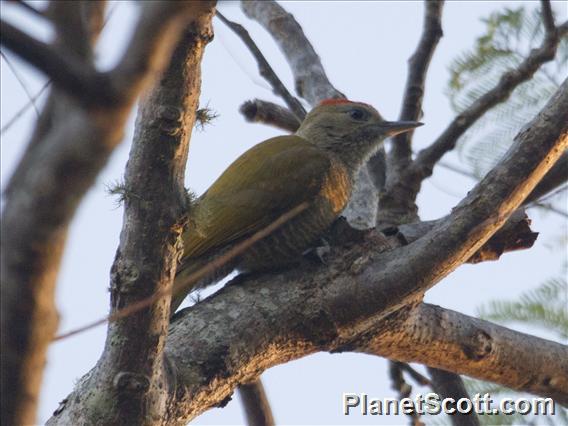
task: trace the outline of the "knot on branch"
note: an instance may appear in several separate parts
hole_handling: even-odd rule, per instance
[[[130,393],[135,392],[144,392],[148,390],[150,386],[150,379],[146,376],[142,374],[130,372],[120,372],[116,374],[113,380],[113,387],[120,392],[126,392]]]
[[[111,283],[112,290],[121,293],[127,293],[134,289],[134,285],[140,276],[140,269],[131,261],[122,259],[118,259],[113,265],[111,272]],[[121,253],[117,253],[117,257],[120,257]]]
[[[183,128],[182,124],[182,120],[184,113],[182,109],[171,105],[159,105],[157,111],[157,115],[156,122],[157,126],[164,135],[171,136],[176,136]],[[178,139],[174,139],[174,141],[178,141]]]
[[[491,336],[483,330],[477,330],[471,337],[471,338],[467,344],[462,345],[462,350],[466,357],[473,360],[478,361],[484,358],[491,353],[493,345],[493,341]]]

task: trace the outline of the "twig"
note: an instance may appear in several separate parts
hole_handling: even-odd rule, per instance
[[[247,121],[252,122],[257,122],[273,126],[293,133],[299,128],[300,122],[297,117],[293,114],[288,109],[276,104],[257,99],[247,101],[240,106],[239,110],[244,116]]]
[[[409,398],[412,392],[412,386],[407,383],[405,379],[403,374],[404,368],[405,363],[400,362],[396,361],[389,361],[389,374],[392,384],[392,389],[398,392],[400,401],[404,398]],[[420,415],[415,409],[410,412],[405,412],[411,418],[410,425],[413,426],[424,426],[424,423],[420,421]]]
[[[431,175],[434,166],[446,153],[454,148],[458,138],[484,114],[496,105],[506,100],[517,86],[531,78],[541,65],[553,59],[557,49],[559,38],[557,28],[552,29],[545,25],[545,37],[540,47],[535,49],[531,53],[518,67],[503,74],[496,86],[477,99],[468,109],[459,114],[432,144],[419,153],[412,167],[412,172],[421,180]],[[548,1],[542,1],[543,15],[550,13],[550,6]]]
[[[25,1],[21,0],[9,0],[8,3],[14,3],[35,15],[41,18],[45,18],[46,17],[44,12],[35,8]]]
[[[34,101],[36,97],[32,96],[32,95],[27,86],[9,59],[5,55],[1,50],[0,55],[2,57],[24,91],[35,111],[37,116],[39,116],[39,111]]]
[[[2,19],[0,23],[0,28],[2,35],[1,44],[48,76],[56,85],[77,98],[88,104],[98,103],[105,105],[113,105],[121,98],[113,87],[107,74],[98,72],[87,63],[80,62],[44,43],[30,36]]]
[[[422,105],[425,89],[425,81],[431,59],[440,39],[443,35],[441,20],[444,0],[426,0],[423,5],[425,10],[422,34],[415,51],[408,61],[408,73],[401,111],[399,115],[400,120],[419,121],[422,110]],[[392,148],[390,152],[387,173],[395,172],[407,166],[411,161],[411,142],[414,131],[410,131],[398,135],[393,138]]]
[[[272,36],[284,54],[292,70],[294,76],[296,92],[303,98],[307,100],[310,105],[314,106],[324,99],[329,98],[346,98],[343,94],[333,87],[328,78],[317,54],[298,23],[291,14],[287,12],[275,1],[241,1],[241,7],[246,16],[259,22]]]
[[[436,368],[428,367],[428,371],[431,377],[431,385],[434,391],[438,394],[440,398],[453,398],[456,403],[459,399],[464,398],[471,400],[460,375],[450,372],[442,370]],[[472,410],[469,414],[464,414],[457,410],[454,413],[449,415],[452,425],[457,426],[480,426],[478,415]]]
[[[553,12],[551,6],[550,0],[541,0],[542,18],[544,27],[546,33],[552,33],[556,31],[556,27],[555,25]]]
[[[160,299],[168,295],[175,295],[182,292],[204,277],[226,264],[259,240],[264,238],[307,208],[308,204],[304,202],[281,216],[276,220],[264,228],[258,231],[249,238],[236,245],[221,256],[216,258],[204,266],[188,276],[186,280],[170,287],[164,288],[150,296],[116,311],[110,315],[93,322],[56,336],[52,341],[58,341],[86,331],[108,322],[113,322],[133,314],[151,305]]]
[[[430,379],[423,375],[417,371],[407,363],[398,363],[400,364],[400,368],[411,376],[414,381],[423,386],[427,386],[431,384]]]
[[[4,134],[27,110],[33,105],[32,101],[36,101],[44,92],[51,84],[51,80],[47,80],[44,84],[40,90],[34,95],[32,97],[28,103],[27,103],[10,118],[6,123],[0,130],[0,134]]]
[[[261,380],[257,380],[253,382],[242,384],[239,387],[239,393],[244,407],[248,426],[273,426],[275,424],[271,408],[268,400]]]
[[[550,211],[551,212],[556,214],[565,218],[568,218],[568,212],[564,211],[561,210],[555,207],[550,204],[545,204],[538,202],[534,202],[528,205],[527,204],[527,208],[538,208]]]
[[[239,36],[257,61],[260,74],[263,77],[269,82],[273,89],[274,93],[281,97],[297,118],[301,121],[305,118],[306,112],[301,104],[288,90],[276,74],[246,29],[241,25],[227,19],[220,11],[216,12],[217,17]]]

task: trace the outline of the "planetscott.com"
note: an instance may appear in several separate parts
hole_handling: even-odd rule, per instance
[[[449,415],[458,413],[465,414],[470,413],[496,415],[501,413],[507,415],[516,414],[527,415],[531,414],[538,415],[555,415],[555,402],[550,398],[502,398],[495,400],[488,394],[476,394],[471,398],[463,398],[456,400],[452,398],[441,398],[437,393],[418,394],[413,398],[373,398],[365,393],[344,393],[342,399],[342,411],[344,415],[356,414],[367,415],[395,415],[416,413],[422,415],[426,414],[433,415],[444,413]]]

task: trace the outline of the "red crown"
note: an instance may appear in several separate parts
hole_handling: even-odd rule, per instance
[[[349,104],[358,103],[372,108],[372,106],[368,104],[360,102],[356,102],[341,98],[328,98],[330,99],[325,99],[321,101],[318,105],[319,106],[332,105]]]
[[[328,98],[330,99],[325,99],[320,102],[319,106],[327,105],[346,104],[354,103],[354,102],[347,99],[339,98]]]

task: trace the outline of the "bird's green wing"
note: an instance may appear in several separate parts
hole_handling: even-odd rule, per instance
[[[184,257],[197,257],[217,247],[223,246],[266,227],[280,216],[301,203],[314,198],[320,191],[325,176],[330,167],[331,160],[324,152],[298,136],[290,135],[270,139],[253,147],[232,163],[210,188],[197,201],[190,213],[190,225],[184,236]]]

